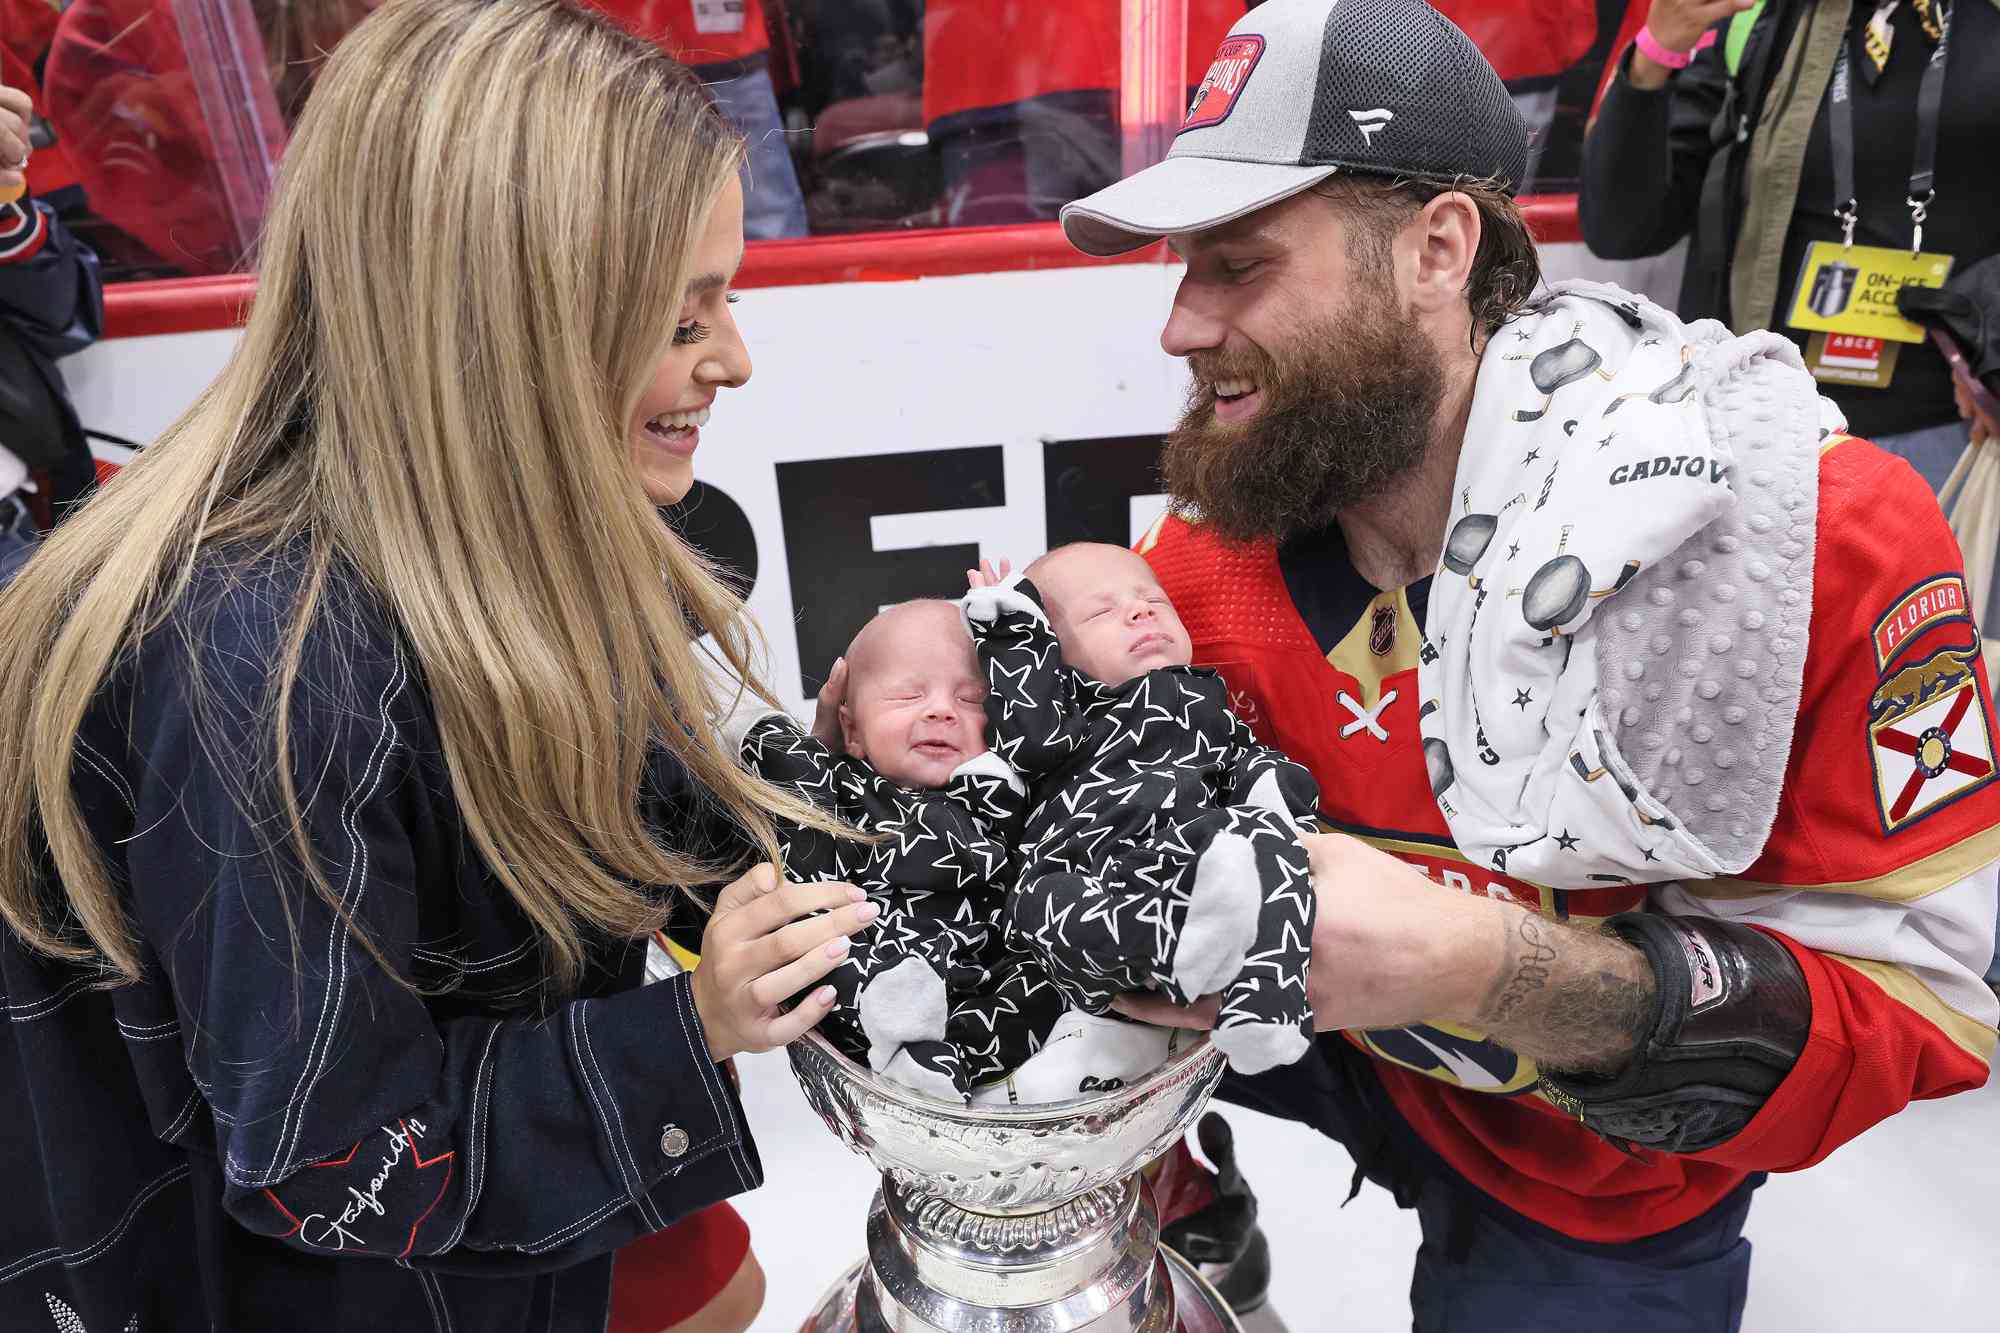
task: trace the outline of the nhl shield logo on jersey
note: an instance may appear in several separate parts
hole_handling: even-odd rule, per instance
[[[1879,808],[1885,832],[1894,833],[1993,780],[1995,769],[1988,710],[1975,669],[1980,651],[1977,644],[1946,648],[1896,671],[1881,682],[1871,699],[1870,746]]]
[[[1371,618],[1369,634],[1369,649],[1376,656],[1388,656],[1395,646],[1397,627],[1397,610],[1394,604],[1379,604],[1374,608]]]
[[[1219,47],[1215,59],[1192,99],[1182,132],[1217,125],[1228,117],[1264,50],[1264,37],[1254,34],[1228,37]]]

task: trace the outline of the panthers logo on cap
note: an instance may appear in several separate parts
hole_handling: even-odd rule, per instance
[[[1264,38],[1256,33],[1226,38],[1219,47],[1215,59],[1193,97],[1181,132],[1220,124],[1231,112],[1265,48]]]

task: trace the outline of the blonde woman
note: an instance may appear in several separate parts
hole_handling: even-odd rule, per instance
[[[790,1041],[826,1012],[826,974],[870,912],[848,885],[781,886],[770,866],[773,818],[820,819],[742,774],[718,746],[713,723],[726,706],[697,661],[696,634],[750,679],[750,626],[712,572],[658,521],[654,506],[684,495],[708,404],[751,372],[726,301],[742,245],[737,142],[690,77],[652,47],[557,0],[396,0],[362,23],[333,56],[290,145],[262,243],[259,296],[236,356],[188,414],[59,531],[0,595],[0,937],[5,1024],[0,1326],[10,1330],[590,1330],[605,1327],[612,1251],[761,1180],[755,1149],[720,1059]],[[715,894],[696,973],[641,987],[645,941],[707,885]]]

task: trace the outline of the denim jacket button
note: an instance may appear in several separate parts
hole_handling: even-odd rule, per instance
[[[669,1158],[678,1158],[686,1152],[690,1144],[690,1138],[686,1131],[674,1124],[669,1124],[663,1129],[660,1139],[660,1151]]]

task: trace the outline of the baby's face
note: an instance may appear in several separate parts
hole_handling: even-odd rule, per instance
[[[942,788],[957,767],[986,751],[984,700],[987,689],[970,638],[952,603],[918,602],[891,609],[869,625],[850,652],[849,686],[841,718],[847,753],[864,760],[891,781],[912,788]]]
[[[1093,544],[1064,550],[1035,570],[1034,582],[1043,597],[1066,662],[1105,684],[1117,686],[1157,667],[1189,665],[1192,653],[1190,637],[1147,563],[1138,555],[1119,547]]]

